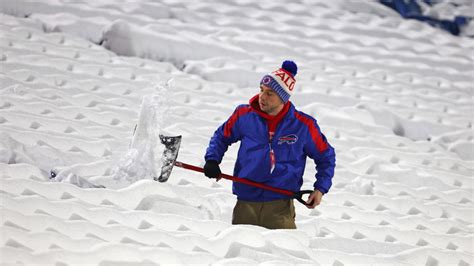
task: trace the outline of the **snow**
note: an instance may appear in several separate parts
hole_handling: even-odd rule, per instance
[[[246,1],[242,0],[204,1],[167,0],[158,3],[144,0],[129,2],[77,0],[69,1],[6,0],[0,6],[0,200],[1,212],[0,263],[7,265],[122,265],[199,264],[231,265],[246,264],[278,265],[299,264],[322,265],[473,265],[473,192],[474,148],[472,124],[473,104],[473,39],[455,36],[417,21],[405,21],[390,9],[371,1]],[[175,167],[167,183],[152,181],[161,165],[159,158],[163,151],[158,134],[183,135],[178,160],[203,167],[205,149],[215,129],[230,116],[236,105],[247,102],[258,90],[258,83],[263,74],[273,70],[285,59],[293,59],[299,66],[295,91],[291,99],[298,109],[315,116],[337,154],[337,166],[332,189],[316,209],[310,210],[296,202],[296,230],[271,230],[249,225],[232,226],[230,222],[235,199],[228,181],[215,182],[198,173]],[[427,11],[445,18],[466,13],[473,4],[468,1],[456,1],[457,6],[441,4]],[[223,172],[231,174],[239,145],[232,145],[221,164]],[[312,162],[308,160],[302,189],[312,188],[315,171]]]
[[[168,107],[167,105],[170,101],[166,95],[165,88],[159,88],[156,95],[148,96],[143,97],[138,121],[136,126],[133,131],[133,135],[129,149],[125,155],[119,162],[112,175],[115,184],[120,186],[129,185],[141,179],[155,179],[159,177],[162,169],[162,158],[165,147],[160,140],[160,135],[165,133],[161,131],[164,126],[166,116],[169,116]],[[112,186],[109,183],[107,187]]]

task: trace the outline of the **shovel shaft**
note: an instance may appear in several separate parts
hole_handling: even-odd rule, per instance
[[[160,135],[160,141],[164,144],[166,148],[163,154],[163,158],[165,158],[160,176],[155,178],[154,179],[160,182],[165,182],[167,181],[174,166],[180,167],[186,169],[204,173],[204,169],[203,168],[187,164],[182,162],[176,161],[181,140],[182,136],[168,136]],[[273,187],[246,179],[228,175],[226,174],[221,174],[220,177],[226,179],[267,190],[277,193],[282,194],[295,199],[304,205],[313,208],[312,203],[308,203],[301,197],[304,195],[313,193],[313,190],[304,190],[296,192],[291,191],[283,189]]]
[[[277,188],[273,187],[263,184],[246,179],[233,176],[221,173],[220,177],[222,178],[245,184],[256,187],[271,191],[291,197],[295,197],[296,193],[292,191]],[[204,169],[203,168],[176,161],[175,166],[190,170],[191,170],[199,172],[204,173]]]

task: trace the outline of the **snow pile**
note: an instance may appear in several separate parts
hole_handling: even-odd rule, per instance
[[[160,88],[161,92],[157,95],[148,96],[144,96],[141,106],[137,125],[135,126],[129,150],[120,161],[118,165],[112,174],[114,181],[121,185],[129,185],[141,179],[153,179],[160,176],[163,152],[164,148],[160,140],[159,135],[164,133],[160,131],[164,128],[165,118],[169,115],[167,106],[169,101],[166,96],[166,88]]]
[[[115,21],[104,29],[103,40],[103,46],[119,55],[144,57],[159,61],[169,61],[179,65],[183,65],[185,60],[193,60],[206,59],[218,54],[224,54],[230,57],[244,58],[248,56],[244,50],[229,46],[220,44],[217,39],[203,37],[194,33],[183,31],[178,27],[177,28],[164,24],[154,24],[149,26],[143,27],[134,26],[124,21]]]

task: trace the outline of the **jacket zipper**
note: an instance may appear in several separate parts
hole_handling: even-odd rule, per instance
[[[270,174],[272,174],[276,166],[276,158],[275,153],[272,146],[273,138],[275,137],[276,133],[276,128],[274,133],[273,131],[273,136],[269,131],[269,139],[270,157]],[[277,127],[278,129],[278,126]]]
[[[282,123],[284,118],[282,118],[282,119],[277,125],[274,132],[272,136],[270,132],[269,133],[269,128],[267,123],[267,128],[269,143],[270,155],[269,153],[270,159],[270,173],[271,175],[276,166],[276,158],[275,153],[272,146],[273,138],[275,137],[276,133],[279,128],[281,123]]]
[[[270,161],[271,165],[270,170],[270,174],[272,174],[272,173],[275,168],[276,164],[276,160],[275,155],[271,144],[271,140],[269,143],[270,153]]]

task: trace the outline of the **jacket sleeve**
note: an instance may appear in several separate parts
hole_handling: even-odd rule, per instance
[[[241,140],[241,135],[239,127],[239,120],[242,113],[242,109],[247,108],[244,106],[238,106],[235,110],[229,119],[225,122],[216,130],[211,138],[209,145],[206,151],[205,158],[206,161],[213,160],[221,163],[223,157],[229,146],[237,141]]]
[[[320,191],[324,194],[328,192],[331,187],[332,183],[332,177],[334,176],[335,164],[336,159],[335,156],[335,151],[333,147],[329,144],[325,136],[321,132],[319,127],[315,119],[312,119],[312,126],[309,127],[309,134],[306,143],[305,147],[305,151],[308,156],[313,159],[316,165],[316,181],[314,184],[314,188]]]

